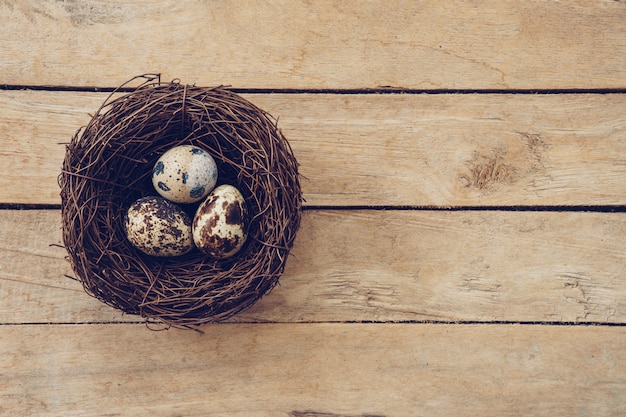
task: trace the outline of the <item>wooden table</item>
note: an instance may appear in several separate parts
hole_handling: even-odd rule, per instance
[[[626,416],[626,188],[626,2],[605,0],[529,1],[258,1],[59,1],[13,0],[0,3],[0,416],[289,416],[293,417],[380,416]],[[203,327],[204,334],[185,330],[151,331],[139,317],[124,315],[88,296],[72,275],[61,240],[58,178],[66,144],[116,85],[147,71],[195,85],[228,85],[276,117],[301,165],[306,206],[297,240],[280,285],[249,310],[222,324]]]

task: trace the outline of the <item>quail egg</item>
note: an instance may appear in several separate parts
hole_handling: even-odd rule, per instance
[[[230,185],[221,185],[213,190],[198,208],[194,217],[192,230],[194,243],[203,253],[219,259],[231,257],[241,249],[247,237],[247,208],[243,197],[238,189]]]
[[[194,247],[192,236],[192,220],[181,208],[165,199],[157,196],[151,196],[139,199],[130,206],[126,214],[125,227],[127,238],[136,248],[149,255],[156,256],[171,257],[185,254],[191,251]]]
[[[181,145],[172,148],[165,152],[157,161],[153,169],[152,182],[155,189],[161,196],[173,202],[180,203],[192,203],[200,201],[209,194],[216,184],[218,176],[218,170],[214,159],[205,149],[192,145]]]

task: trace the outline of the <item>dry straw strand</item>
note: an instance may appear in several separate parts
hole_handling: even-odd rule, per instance
[[[127,313],[140,315],[149,321],[177,327],[192,328],[208,323],[224,320],[252,305],[276,285],[283,271],[300,223],[302,202],[298,165],[289,144],[272,116],[237,94],[223,87],[199,87],[181,84],[178,80],[163,84],[157,75],[144,75],[145,82],[134,89],[121,94],[122,88],[113,92],[96,112],[88,124],[76,132],[67,148],[59,180],[61,190],[63,238],[73,270],[87,293],[108,304]],[[142,254],[127,241],[123,223],[126,210],[137,198],[155,194],[151,184],[152,169],[157,159],[168,149],[183,144],[193,144],[208,150],[216,161],[220,175],[218,184],[226,183],[237,186],[247,202],[250,218],[247,243],[237,256],[224,260],[212,259],[197,251],[176,258],[158,258]]]

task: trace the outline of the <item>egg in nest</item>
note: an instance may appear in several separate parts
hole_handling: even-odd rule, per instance
[[[228,258],[236,254],[243,246],[247,237],[247,208],[243,196],[236,187],[225,184],[214,189],[198,208],[194,217],[192,230],[194,243],[203,253],[218,259]]]
[[[161,196],[173,202],[187,204],[197,202],[207,196],[215,186],[218,176],[218,170],[214,159],[205,149],[192,145],[181,145],[172,148],[165,152],[156,162],[153,169],[152,182],[155,189]]]
[[[194,247],[192,236],[192,220],[181,208],[163,198],[155,196],[140,198],[130,206],[125,216],[125,229],[128,240],[138,249],[149,255],[168,257],[183,255],[191,251]]]

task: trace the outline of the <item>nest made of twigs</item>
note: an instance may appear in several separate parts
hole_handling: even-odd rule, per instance
[[[287,141],[279,129],[274,118],[237,94],[221,87],[207,88],[185,85],[178,82],[162,83],[158,77],[142,76],[148,80],[126,94],[111,94],[85,127],[78,130],[67,147],[59,182],[61,189],[63,238],[73,270],[87,293],[106,303],[127,313],[140,315],[148,320],[178,327],[192,327],[226,319],[250,306],[275,286],[282,273],[300,223],[302,200],[297,162]],[[197,250],[179,257],[162,258],[145,255],[131,245],[125,235],[124,216],[129,206],[138,198],[155,194],[151,181],[153,165],[167,149],[183,144],[197,145],[209,151],[218,165],[219,177],[218,184],[226,183],[237,186],[245,198],[249,213],[249,225],[247,243],[235,257],[222,260],[211,259]]]

